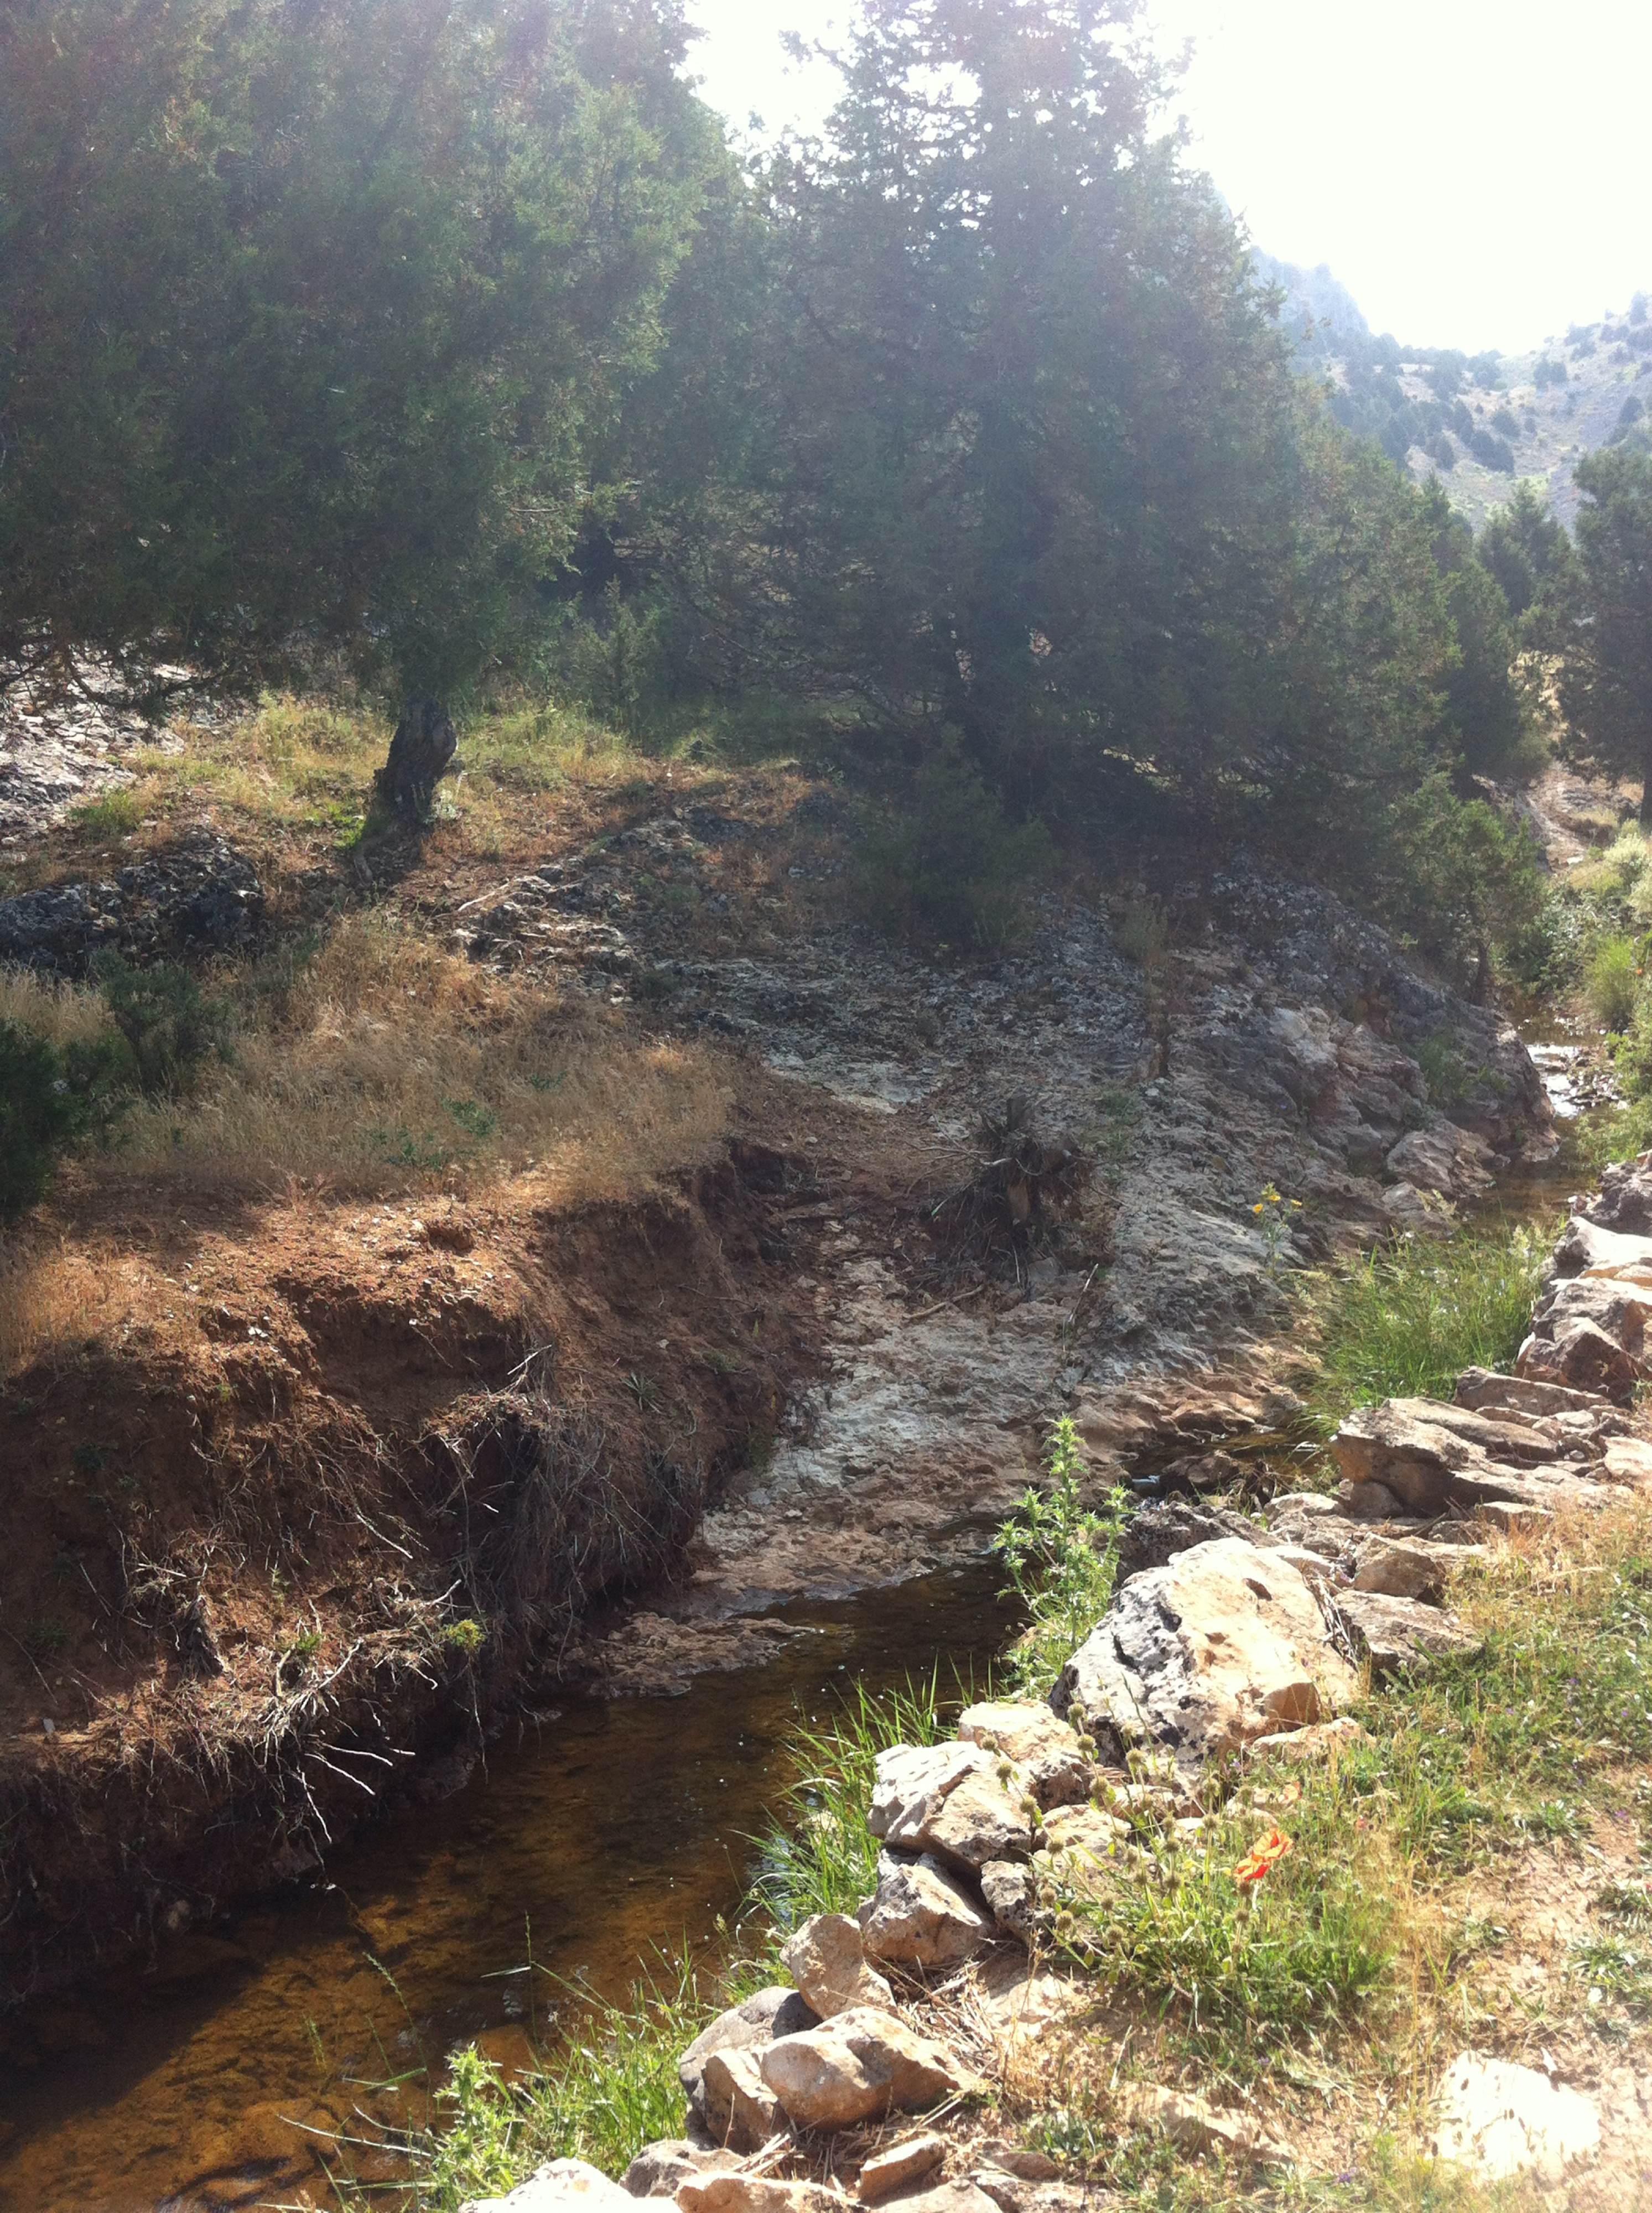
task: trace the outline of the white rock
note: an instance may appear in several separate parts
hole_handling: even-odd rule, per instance
[[[811,1916],[787,1941],[781,1956],[805,2003],[824,2020],[856,2006],[893,2007],[894,1996],[887,1979],[868,1963],[863,1932],[856,1921],[840,1914]]]
[[[584,2161],[564,2157],[542,2165],[529,2178],[503,2198],[467,2201],[460,2213],[637,2213],[637,2201],[619,2185]]]
[[[785,2119],[761,2073],[759,2050],[749,2047],[731,2047],[714,2051],[707,2057],[703,2073],[701,2094],[707,2126],[722,2143],[738,2152],[753,2153],[785,2129]]]
[[[1523,2066],[1465,2051],[1448,2069],[1436,2099],[1441,2119],[1434,2145],[1436,2156],[1468,2167],[1482,2182],[1495,2182],[1531,2171],[1545,2180],[1559,2181],[1568,2166],[1594,2153],[1600,2141],[1600,2118],[1593,2101],[1577,2091],[1554,2084],[1545,2075]]]
[[[851,2203],[840,2192],[814,2182],[774,2179],[736,2172],[713,2174],[685,2181],[676,2192],[676,2203],[681,2213],[839,2213]]]
[[[1027,1856],[1033,1846],[1031,1782],[1022,1768],[975,1745],[957,1742],[928,1747],[894,1747],[879,1755],[869,1827],[893,1848],[930,1853],[961,1870],[977,1871],[989,1861]]]
[[[903,1966],[924,1968],[954,1966],[973,1956],[994,1938],[995,1922],[954,1874],[930,1856],[911,1857],[886,1850],[880,1854],[876,1893],[860,1909],[858,1921],[866,1953],[870,1958]]]
[[[854,2009],[814,2030],[778,2040],[761,2055],[763,2076],[797,2128],[828,2131],[851,2126],[897,2108],[917,2111],[973,2086],[968,2072],[945,2046],[911,2027],[897,2015],[869,2009]]]
[[[933,2132],[926,2132],[875,2154],[862,2167],[856,2186],[857,2194],[864,2203],[875,2203],[939,2167],[946,2156],[946,2140]]]
[[[1092,1769],[1081,1750],[1076,1731],[1054,1716],[1046,1704],[996,1701],[972,1704],[960,1716],[957,1733],[960,1740],[1003,1755],[1026,1771],[1040,1808],[1081,1802],[1089,1795]]]

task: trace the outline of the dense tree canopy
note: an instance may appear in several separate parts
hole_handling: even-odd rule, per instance
[[[476,668],[521,592],[568,550],[582,509],[585,451],[657,344],[659,306],[722,155],[720,134],[675,74],[686,48],[678,0],[15,0],[0,18],[0,652],[15,661],[71,645],[180,657],[231,676],[264,672],[302,645],[335,644],[414,685],[443,685]]]

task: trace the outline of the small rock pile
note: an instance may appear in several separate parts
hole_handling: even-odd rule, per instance
[[[1026,2013],[1058,1893],[1104,1899],[1142,1857],[1134,1827],[1144,1813],[1188,1842],[1204,1831],[1212,1764],[1237,1757],[1325,1758],[1361,1734],[1344,1710],[1360,1691],[1362,1661],[1377,1676],[1475,1649],[1445,1606],[1453,1574],[1482,1552],[1486,1537],[1652,1482],[1652,1455],[1617,1402],[1652,1371],[1652,1153],[1574,1205],[1515,1376],[1469,1369],[1452,1402],[1394,1400],[1350,1416],[1332,1442],[1344,1481],[1338,1494],[1277,1497],[1258,1523],[1200,1500],[1143,1507],[1127,1532],[1125,1577],[1107,1614],[1068,1661],[1047,1705],[991,1701],[966,1710],[954,1741],[881,1753],[866,1820],[880,1845],[875,1887],[854,1915],[817,1915],[792,1935],[782,1955],[790,1978],[722,2013],[681,2058],[688,2132],[642,2152],[619,2186],[576,2161],[552,2161],[513,2193],[467,2213],[549,2213],[580,2204],[613,2213],[635,2197],[674,2197],[681,2213],[816,2213],[898,2198],[905,2213],[1054,2213],[1068,2203],[1052,2161],[1001,2145],[965,2174],[941,2179],[964,2146],[935,2130],[893,2143],[855,2132],[970,2097],[993,2055],[960,2056],[959,2015],[934,2002],[936,1983],[1025,1948],[1010,1984]],[[1599,2145],[1599,2114],[1588,2097],[1532,2070],[1466,2051],[1448,2068],[1438,2094],[1437,2152],[1492,2181],[1527,2169],[1553,2178]],[[1289,2158],[1250,2116],[1151,2086],[1131,2093],[1131,2117],[1193,2154],[1211,2148],[1264,2163]],[[833,2140],[831,2185],[777,2173],[825,2138]],[[1042,2003],[1058,2019],[1062,1985]]]

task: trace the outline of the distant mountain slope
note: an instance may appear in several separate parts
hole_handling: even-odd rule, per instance
[[[1403,346],[1390,335],[1374,335],[1351,295],[1324,264],[1310,272],[1259,252],[1252,256],[1259,278],[1284,293],[1280,321],[1292,338],[1302,371],[1329,381],[1332,412],[1349,428],[1375,439],[1419,481],[1439,474],[1454,505],[1477,527],[1509,497],[1517,479],[1528,476],[1545,487],[1553,510],[1570,525],[1580,503],[1571,472],[1579,458],[1607,443],[1625,438],[1652,448],[1652,313],[1640,295],[1627,310],[1572,329],[1525,354],[1466,356],[1452,350]]]

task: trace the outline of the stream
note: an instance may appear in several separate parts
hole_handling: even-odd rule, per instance
[[[680,1698],[560,1698],[448,1800],[391,1818],[331,1862],[326,1881],[297,1888],[165,1948],[152,1970],[112,1975],[61,2003],[36,2005],[13,2025],[0,2100],[0,2205],[16,2213],[210,2213],[285,2200],[321,2176],[302,2123],[324,2127],[370,2095],[357,2086],[412,2070],[472,2039],[505,2064],[527,2058],[530,2003],[541,2024],[550,1984],[525,1963],[620,1997],[656,1948],[701,1943],[741,1902],[767,1818],[786,1779],[782,1747],[802,1716],[824,1719],[857,1677],[876,1692],[939,1669],[978,1681],[1015,1629],[994,1564],[984,1560],[833,1603],[800,1604],[781,1617],[806,1628],[760,1667],[698,1676]]]
[[[318,2137],[363,2105],[381,2120],[421,2119],[422,2082],[456,2045],[476,2039],[502,2065],[524,2064],[556,1989],[546,1978],[582,1978],[602,1996],[620,1997],[656,1951],[711,1940],[748,1887],[760,1835],[786,1782],[784,1746],[802,1717],[824,1718],[857,1679],[875,1692],[938,1668],[979,1682],[1016,1627],[991,1561],[971,1562],[837,1600],[805,1600],[779,1612],[798,1631],[759,1666],[696,1676],[679,1697],[564,1696],[525,1720],[454,1795],[391,1816],[331,1861],[326,1875],[162,1946],[158,1958],[25,2010],[0,2040],[0,2207],[22,2213],[204,2213],[290,2203],[306,2187],[325,2203]],[[1563,1127],[1599,1103],[1576,1032],[1545,1023],[1528,1036]],[[1512,1171],[1474,1211],[1513,1221],[1553,1215],[1572,1180],[1563,1158],[1544,1168]],[[371,2088],[393,2076],[410,2078],[402,2105]]]

